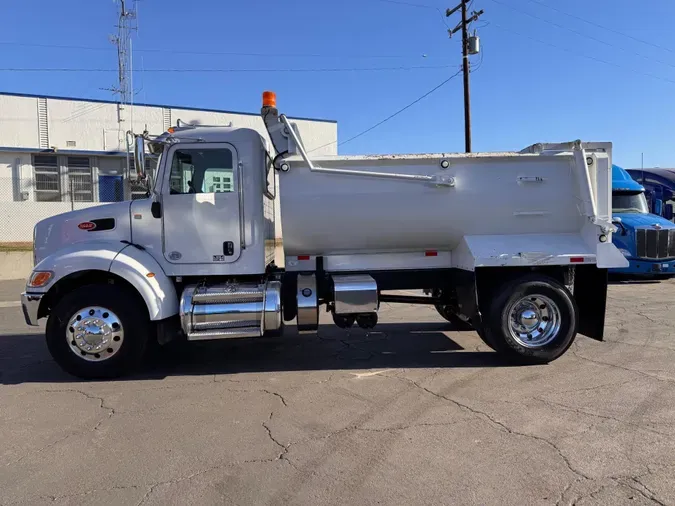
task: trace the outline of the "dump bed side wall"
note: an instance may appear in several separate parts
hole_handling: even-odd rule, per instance
[[[399,252],[429,249],[453,250],[466,235],[551,234],[580,233],[584,221],[578,208],[580,183],[573,168],[573,157],[566,156],[510,155],[490,158],[471,157],[451,158],[449,168],[441,169],[441,158],[414,159],[340,158],[318,161],[321,167],[426,175],[447,175],[455,178],[456,187],[437,187],[430,183],[311,172],[297,160],[292,161],[290,172],[280,174],[281,217],[284,237],[284,250],[287,255],[319,255]]]

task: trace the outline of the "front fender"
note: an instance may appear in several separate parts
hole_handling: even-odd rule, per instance
[[[119,241],[88,241],[73,244],[60,249],[42,260],[34,267],[33,271],[51,271],[54,275],[47,285],[38,288],[26,287],[32,293],[46,293],[62,279],[72,274],[83,271],[109,271],[114,258],[127,246]]]
[[[123,278],[133,285],[139,292],[146,304],[148,311],[151,320],[162,320],[178,313],[178,299],[173,282],[164,272],[159,264],[149,253],[134,246],[127,246],[118,253],[113,259],[109,269],[110,272]]]

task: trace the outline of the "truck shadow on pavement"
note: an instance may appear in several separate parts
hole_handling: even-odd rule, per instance
[[[424,368],[506,367],[510,365],[485,346],[474,332],[456,332],[449,323],[389,323],[378,325],[376,330],[369,332],[359,329],[342,330],[332,325],[320,325],[318,335],[299,335],[294,327],[287,327],[283,337],[268,338],[234,339],[221,341],[172,343],[151,356],[137,373],[116,381],[156,380],[172,376],[197,376],[201,375],[303,371]],[[49,356],[42,334],[0,336],[0,383],[5,385],[40,382],[65,382],[82,381],[62,371]]]

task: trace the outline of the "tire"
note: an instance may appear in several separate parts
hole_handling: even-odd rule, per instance
[[[65,295],[53,309],[49,317],[46,328],[46,342],[51,355],[60,367],[71,375],[85,379],[113,378],[127,374],[137,367],[143,359],[148,343],[150,324],[146,309],[130,291],[115,284],[96,284],[83,286]],[[78,321],[82,322],[83,326],[78,326]]]
[[[468,331],[474,329],[471,325],[460,318],[452,310],[451,305],[435,304],[435,307],[440,316],[446,320],[451,323],[455,330],[462,331]]]
[[[578,325],[578,310],[573,297],[565,287],[553,278],[537,275],[531,275],[507,284],[500,289],[493,300],[484,326],[482,339],[492,348],[510,359],[522,363],[537,364],[548,363],[562,356],[572,344],[576,336]]]

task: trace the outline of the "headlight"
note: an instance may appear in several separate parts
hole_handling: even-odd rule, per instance
[[[49,283],[53,277],[53,272],[49,271],[36,271],[32,273],[32,274],[28,282],[28,287],[35,288],[43,287]]]
[[[627,250],[622,248],[619,248],[619,250],[624,256],[625,257],[630,257],[632,256],[630,251]]]

